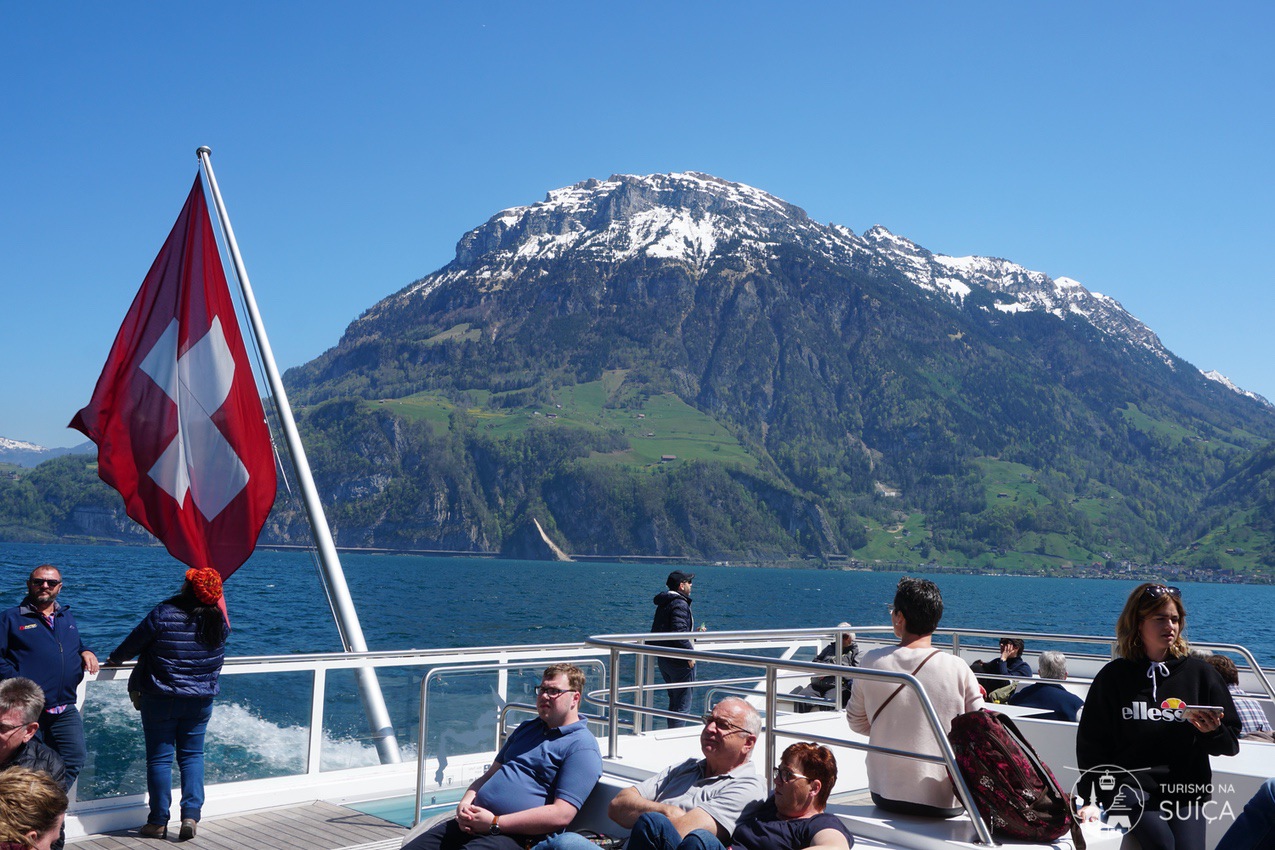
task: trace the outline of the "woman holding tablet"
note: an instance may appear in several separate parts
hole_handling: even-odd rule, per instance
[[[1119,656],[1100,669],[1089,690],[1077,732],[1077,759],[1082,772],[1080,791],[1087,799],[1096,794],[1108,811],[1108,821],[1126,817],[1144,850],[1204,850],[1207,821],[1203,804],[1212,798],[1210,755],[1236,755],[1240,722],[1226,685],[1211,664],[1189,656],[1185,632],[1186,611],[1178,588],[1145,582],[1132,591],[1119,618],[1116,630]],[[1105,773],[1117,777],[1115,788],[1097,782]],[[1086,806],[1081,818],[1094,819],[1098,813]]]

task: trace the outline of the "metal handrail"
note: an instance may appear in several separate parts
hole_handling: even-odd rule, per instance
[[[544,660],[538,658],[513,661],[489,662],[440,666],[432,668],[422,679],[420,691],[419,727],[417,741],[417,763],[413,827],[419,823],[423,802],[427,754],[427,738],[429,718],[428,709],[428,692],[430,683],[439,676],[450,673],[471,673],[489,671],[503,671],[541,666]],[[606,664],[597,658],[579,658],[574,660],[578,665],[597,668],[604,683],[608,682],[608,672]],[[496,732],[495,750],[499,751],[504,733],[504,719],[509,707],[508,703],[500,712]],[[609,755],[615,751],[613,746]]]
[[[767,772],[775,763],[777,737],[810,739],[809,733],[788,732],[776,726],[776,681],[780,669],[804,671],[826,675],[845,669],[842,665],[800,661],[659,646],[652,647],[607,636],[586,639],[585,644],[611,650],[613,666],[620,652],[644,655],[723,663],[738,666],[758,667],[764,670],[767,683],[765,725],[767,734],[765,757]],[[926,721],[941,752],[940,756],[899,750],[837,738],[823,739],[833,745],[871,751],[945,765],[949,771],[957,795],[965,807],[979,841],[990,846],[997,846],[957,765],[954,753],[935,710],[919,680],[907,673],[856,667],[854,678],[899,683],[911,689],[918,698]],[[608,706],[609,745],[613,754],[618,744],[618,729],[614,720],[621,709],[642,713],[661,711],[615,701]],[[613,685],[610,691],[614,694],[617,688]],[[648,634],[639,638],[650,639]]]

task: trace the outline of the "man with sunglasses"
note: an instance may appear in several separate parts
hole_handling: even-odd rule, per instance
[[[617,794],[609,806],[608,815],[616,823],[632,830],[627,850],[671,850],[694,830],[704,830],[727,844],[739,820],[766,799],[766,783],[756,772],[750,760],[761,726],[760,716],[751,704],[736,698],[725,698],[703,717],[705,724],[699,736],[703,759],[689,759]]]
[[[403,850],[521,850],[565,829],[601,777],[602,767],[599,745],[578,712],[586,680],[582,671],[574,665],[562,663],[548,666],[536,691],[538,718],[522,723],[509,737],[488,770],[467,789],[456,808],[456,817],[436,825],[410,841]]]
[[[27,581],[27,595],[19,606],[0,612],[0,679],[24,677],[35,681],[44,691],[45,707],[39,718],[40,738],[60,756],[65,765],[64,786],[69,791],[87,758],[82,718],[76,706],[76,691],[86,672],[96,674],[99,668],[98,659],[84,644],[71,610],[57,601],[62,587],[62,576],[56,566],[45,564],[35,568]]]

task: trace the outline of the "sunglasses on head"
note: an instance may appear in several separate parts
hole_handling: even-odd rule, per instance
[[[1180,598],[1181,594],[1180,589],[1172,586],[1156,585],[1150,585],[1145,589],[1143,594],[1144,598],[1157,599],[1167,595],[1176,598]]]

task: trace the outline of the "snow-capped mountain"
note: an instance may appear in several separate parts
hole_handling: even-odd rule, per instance
[[[1109,336],[1147,350],[1173,369],[1175,360],[1153,332],[1112,298],[1088,290],[1076,280],[1065,277],[1054,278],[1003,259],[975,256],[955,257],[934,253],[878,225],[868,230],[863,237],[889,258],[918,287],[945,295],[960,303],[977,287],[995,295],[994,309],[1005,313],[1044,312],[1062,319],[1069,315],[1081,318]]]
[[[726,244],[744,253],[764,252],[779,242],[795,242],[841,262],[867,247],[849,229],[823,226],[811,221],[803,210],[757,189],[704,174],[691,172],[643,176],[615,175],[604,181],[592,179],[548,193],[543,202],[504,210],[465,235],[458,244],[456,259],[437,273],[428,276],[394,297],[406,301],[426,295],[437,287],[461,277],[476,275],[487,289],[497,289],[529,267],[546,264],[567,255],[615,266],[638,257],[680,261],[702,270]]]
[[[496,290],[527,271],[569,256],[602,265],[615,265],[639,258],[680,261],[700,271],[728,249],[737,257],[765,257],[781,244],[797,244],[832,262],[892,267],[917,287],[961,305],[975,288],[992,294],[994,308],[1008,315],[1032,312],[1082,319],[1108,336],[1147,351],[1173,369],[1175,360],[1156,335],[1115,300],[1066,277],[1054,278],[1003,259],[976,256],[954,257],[934,253],[877,225],[860,236],[844,226],[813,222],[802,209],[753,187],[694,172],[647,175],[614,175],[606,180],[592,179],[550,192],[540,203],[503,210],[459,240],[455,261],[372,308],[364,318],[375,319],[383,310],[406,305],[453,281],[468,278],[487,291]]]
[[[1234,384],[1231,380],[1221,373],[1215,370],[1206,371],[1200,370],[1204,377],[1222,385],[1236,393],[1264,404],[1269,407],[1275,407],[1270,401],[1260,394],[1246,390]]]
[[[96,449],[90,441],[70,448],[47,448],[33,443],[0,437],[0,462],[8,463],[23,467],[34,467],[46,460],[67,454],[82,454],[91,453]]]

